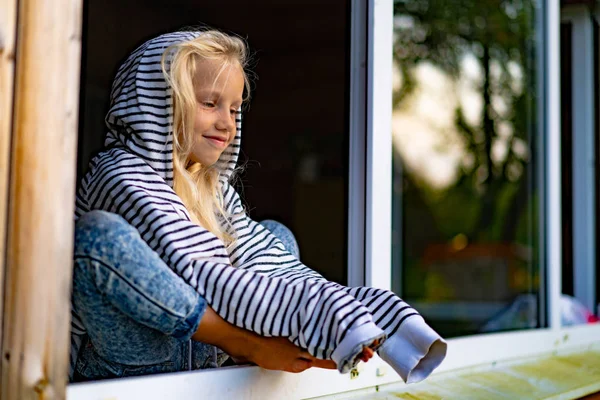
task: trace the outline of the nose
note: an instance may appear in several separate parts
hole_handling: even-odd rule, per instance
[[[235,115],[233,115],[227,110],[221,110],[218,115],[217,120],[215,125],[217,129],[223,131],[232,132],[235,128]]]

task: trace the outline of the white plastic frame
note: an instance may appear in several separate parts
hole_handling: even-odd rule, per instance
[[[370,0],[369,5],[368,44],[368,56],[369,66],[367,76],[367,151],[366,212],[366,285],[391,290],[392,196],[392,61],[393,49],[393,2],[389,0]]]

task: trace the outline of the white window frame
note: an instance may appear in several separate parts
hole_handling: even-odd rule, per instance
[[[436,373],[474,366],[488,366],[503,360],[526,357],[590,343],[600,337],[600,325],[587,325],[565,328],[560,327],[561,264],[561,223],[560,110],[559,33],[560,13],[558,1],[549,1],[546,5],[544,36],[545,49],[544,62],[545,111],[543,112],[546,137],[545,171],[546,207],[542,210],[547,223],[544,231],[546,244],[544,256],[547,272],[543,280],[546,289],[548,313],[548,328],[513,332],[469,336],[449,340],[448,356]],[[312,369],[300,374],[267,371],[256,367],[235,367],[68,385],[67,398],[71,400],[111,398],[116,399],[155,399],[176,398],[182,400],[202,398],[291,399],[331,395],[398,382],[399,377],[376,356],[372,361],[358,368],[358,374],[341,375],[334,371]],[[367,35],[366,146],[365,204],[364,281],[368,285],[391,289],[391,253],[392,141],[391,137],[393,6],[392,0],[355,0],[354,4],[364,4],[368,13]],[[354,267],[354,277],[348,270],[352,281],[359,282],[363,279]],[[360,204],[353,209],[360,210]]]
[[[392,86],[393,40],[393,0],[369,0],[368,47],[367,99],[367,159],[366,172],[367,176],[366,189],[366,285],[391,290],[392,218]]]

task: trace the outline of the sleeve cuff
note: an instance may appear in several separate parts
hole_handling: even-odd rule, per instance
[[[437,368],[445,358],[447,350],[447,344],[424,320],[420,315],[416,315],[405,320],[401,325],[397,332],[384,343],[379,353],[382,359],[392,366],[406,383],[415,383],[423,380],[429,376],[435,368]]]
[[[197,297],[197,302],[195,306],[187,317],[179,323],[174,331],[173,330],[172,336],[177,339],[184,341],[191,339],[192,336],[197,330],[203,315],[206,310],[207,304],[204,298],[199,295]]]

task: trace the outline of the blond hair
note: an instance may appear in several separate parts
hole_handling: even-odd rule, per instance
[[[240,38],[214,30],[207,30],[202,32],[194,39],[173,45],[166,49],[161,62],[163,73],[172,90],[173,108],[173,155],[174,189],[176,193],[182,200],[194,222],[202,226],[223,241],[228,246],[234,242],[233,231],[230,221],[230,217],[224,208],[223,198],[219,181],[219,170],[213,166],[207,166],[191,161],[190,156],[193,143],[193,131],[196,103],[193,81],[199,60],[212,60],[222,62],[221,68],[217,76],[229,66],[238,64],[242,70],[245,86],[245,101],[249,97],[250,89],[248,76],[245,71],[248,61],[246,45]]]

